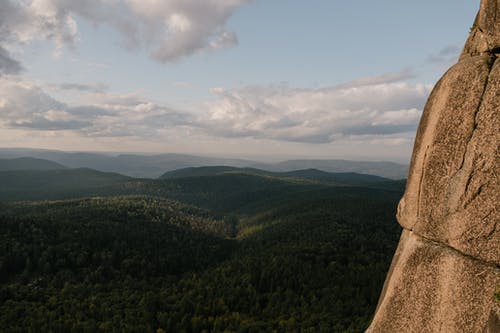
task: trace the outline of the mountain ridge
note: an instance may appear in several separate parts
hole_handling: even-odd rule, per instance
[[[0,159],[0,171],[19,170],[55,170],[66,169],[67,167],[59,163],[54,162],[46,159],[35,158],[29,157],[17,157],[19,158],[5,159]]]
[[[204,167],[192,167],[168,171],[158,178],[161,179],[185,178],[189,177],[212,176],[229,173],[243,173],[274,177],[286,179],[300,178],[333,183],[340,185],[344,184],[349,185],[373,183],[377,183],[391,181],[391,179],[377,176],[352,172],[328,172],[312,168],[280,172],[270,171],[254,168],[241,168],[226,166],[208,166]]]
[[[66,152],[62,151],[6,148],[0,148],[0,158],[12,158],[28,156],[35,158],[47,159],[71,168],[86,167],[106,172],[117,172],[131,177],[148,178],[156,178],[168,171],[190,167],[217,166],[221,165],[244,168],[256,168],[268,171],[283,172],[312,168],[328,172],[355,172],[379,176],[392,179],[403,179],[407,177],[408,165],[393,162],[373,161],[355,161],[339,159],[294,159],[273,163],[261,162],[252,160],[210,157],[195,155],[171,153],[167,154],[145,155],[122,153]]]

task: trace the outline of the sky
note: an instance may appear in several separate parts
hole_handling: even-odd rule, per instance
[[[457,60],[479,6],[479,1],[463,0],[416,1],[400,0],[308,0],[0,0],[0,147],[23,147],[78,151],[165,153],[169,152],[259,158],[343,158],[363,160],[387,160],[408,163],[416,130],[426,99],[436,81]]]

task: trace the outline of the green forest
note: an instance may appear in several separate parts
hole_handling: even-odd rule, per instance
[[[243,169],[212,168],[208,170],[188,170],[156,179],[139,179],[85,169],[1,171],[0,178],[4,185],[0,190],[0,328],[4,332],[363,332],[371,319],[401,231],[394,217],[397,202],[402,194],[405,182],[354,174],[328,174],[311,170],[282,174]]]

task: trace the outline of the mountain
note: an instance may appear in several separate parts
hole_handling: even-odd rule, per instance
[[[71,168],[89,168],[101,171],[119,173],[133,177],[148,178],[157,178],[166,172],[184,168],[210,166],[227,166],[243,168],[252,168],[275,172],[285,172],[303,169],[315,169],[327,172],[352,172],[379,176],[392,179],[406,179],[408,166],[391,162],[373,162],[338,160],[293,160],[276,163],[265,163],[251,160],[222,158],[181,154],[163,154],[151,155],[72,152],[45,150],[0,148],[0,158],[14,158],[26,156],[50,160]]]
[[[58,163],[47,160],[35,158],[27,157],[19,157],[21,158],[7,159],[0,159],[0,171],[13,170],[56,170],[65,169],[66,167]]]
[[[169,171],[159,179],[136,178],[84,168],[53,170],[28,170],[0,171],[0,313],[0,326],[4,332],[87,331],[163,332],[300,332],[361,332],[368,326],[400,233],[400,228],[394,218],[397,200],[402,196],[404,182],[370,175],[353,173],[333,173],[312,169],[278,172],[248,167],[206,166]],[[96,156],[81,154],[71,158],[91,159]],[[21,311],[24,320],[15,320]]]
[[[279,178],[286,179],[298,179],[309,180],[338,185],[365,185],[391,181],[390,179],[377,176],[355,173],[335,173],[327,172],[315,169],[311,169],[297,170],[285,172],[274,172],[253,168],[240,168],[224,166],[211,166],[209,167],[197,167],[185,168],[167,172],[160,176],[160,179],[171,179],[191,177],[214,176],[231,173],[240,173]]]
[[[129,177],[113,173],[107,173],[89,169],[82,168],[82,169],[40,170],[30,170],[0,171],[0,201],[37,200],[44,200],[70,198],[86,196],[99,195],[107,192],[110,186],[125,182],[132,179]]]
[[[398,221],[404,229],[384,286],[374,318],[367,332],[500,332],[500,227],[499,175],[500,109],[500,62],[498,58],[500,47],[500,0],[481,0],[480,9],[458,62],[448,70],[435,86],[425,106],[417,133],[406,191],[398,206]]]
[[[322,196],[327,195],[337,197],[365,196],[369,198],[373,196],[382,195],[388,197],[397,197],[401,195],[402,188],[399,183],[392,188],[388,189],[385,183],[379,188],[367,186],[362,187],[341,185],[333,185],[328,183],[312,182],[306,179],[273,177],[242,173],[225,173],[214,176],[191,177],[135,183],[138,193],[154,193],[161,196],[170,197],[223,214],[237,214],[250,215],[262,210],[285,206],[297,201],[305,201],[309,199],[318,199]]]
[[[306,169],[317,169],[322,171],[338,173],[342,172],[346,173],[351,172],[363,174],[375,175],[392,179],[402,179],[407,178],[408,166],[392,162],[353,161],[332,159],[333,160],[318,160],[311,159],[309,160],[303,159],[301,160],[290,160],[281,162],[270,166],[270,170],[277,171],[286,171]]]
[[[373,184],[390,181],[392,180],[387,178],[368,174],[362,174],[354,172],[327,172],[316,169],[304,169],[302,170],[298,170],[279,173],[274,173],[279,176],[284,177],[288,177],[303,178],[325,182],[337,184],[349,185],[353,186],[358,185],[364,185]]]
[[[159,179],[170,179],[191,177],[214,176],[226,173],[233,172],[245,172],[252,173],[252,171],[256,171],[253,173],[257,174],[265,172],[263,170],[247,168],[239,168],[231,166],[205,166],[201,167],[190,167],[178,169],[166,172],[159,177]]]
[[[36,158],[41,158],[57,162],[71,168],[89,168],[105,172],[112,172],[119,173],[133,177],[148,178],[157,178],[166,171],[195,166],[228,165],[238,167],[249,166],[258,162],[253,161],[197,156],[181,154],[165,154],[151,155],[99,153],[79,152],[69,152],[46,150],[16,149],[5,149],[0,149],[0,157],[9,158],[21,156],[30,156]]]
[[[394,220],[395,204],[401,193],[355,187],[320,186],[256,175],[226,174],[214,176],[182,178],[169,180],[134,180],[122,189],[133,192],[135,181],[156,196],[133,195],[74,199],[55,201],[0,203],[0,326],[4,332],[86,331],[92,332],[118,329],[125,332],[295,332],[361,332],[366,328],[373,312],[400,230]],[[175,189],[196,199],[205,209],[158,196],[161,187],[172,199]],[[242,209],[246,205],[252,205],[254,209]],[[24,320],[17,320],[20,310]]]
[[[262,209],[287,205],[290,200],[303,200],[309,196],[313,197],[322,192],[335,192],[337,196],[352,195],[348,193],[371,193],[375,190],[381,190],[387,195],[399,196],[405,183],[374,176],[354,174],[334,174],[313,170],[305,170],[283,173],[276,173],[256,169],[220,167],[204,167],[184,169],[168,173],[161,179],[137,179],[113,173],[106,173],[89,169],[75,169],[40,171],[10,171],[0,172],[0,181],[3,185],[0,189],[0,201],[38,200],[47,199],[64,199],[98,195],[102,196],[123,195],[151,195],[167,198],[171,198],[207,209],[219,214],[251,214]]]

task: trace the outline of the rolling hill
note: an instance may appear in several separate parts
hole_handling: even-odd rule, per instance
[[[310,191],[337,189],[335,191],[364,191],[375,189],[398,193],[402,191],[404,183],[370,175],[325,173],[317,170],[302,170],[284,173],[276,173],[257,169],[221,167],[205,167],[178,170],[164,175],[161,179],[137,179],[114,173],[109,173],[88,169],[38,170],[4,171],[0,172],[0,182],[4,183],[0,190],[0,201],[39,200],[65,199],[89,196],[136,195],[150,195],[178,200],[220,213],[245,212],[253,212],[264,206],[269,207],[285,202],[291,196],[307,196]],[[359,186],[359,190],[349,188]]]
[[[204,210],[168,199],[148,196],[117,196],[37,202],[0,203],[0,325],[4,331],[112,331],[113,327],[126,332],[160,331],[173,332],[224,332],[231,331],[252,332],[285,331],[320,332],[361,332],[367,327],[401,230],[393,218],[398,195],[386,191],[353,187],[310,187],[306,195],[291,191],[281,191],[281,205],[264,206],[265,198],[257,198],[253,213],[240,214],[238,206],[248,204],[248,198],[239,195],[233,198],[233,214],[217,217]],[[267,183],[254,176],[246,179],[247,185],[256,181],[254,188],[282,186],[275,183]],[[192,177],[192,181],[213,177]],[[23,320],[14,320],[21,312]],[[203,205],[210,206],[213,201],[208,200]]]
[[[408,166],[393,162],[375,161],[355,161],[335,159],[328,160],[308,159],[303,159],[299,160],[290,160],[281,162],[274,164],[270,167],[270,170],[275,171],[288,171],[293,170],[308,169],[312,168],[328,172],[350,172],[380,176],[383,177],[393,179],[403,179],[407,177],[408,171]]]
[[[209,176],[214,176],[231,173],[235,173],[248,174],[286,179],[304,179],[338,185],[365,185],[391,181],[390,179],[376,176],[351,172],[347,173],[335,173],[327,172],[315,169],[307,169],[282,172],[275,172],[252,168],[240,168],[225,166],[209,166],[207,167],[197,167],[185,168],[167,172],[160,176],[159,179],[170,179],[194,177]]]
[[[82,169],[39,170],[0,171],[0,201],[41,200],[61,199],[105,194],[108,190],[110,186],[128,181],[132,178],[125,176],[113,173],[100,172],[95,170],[82,168]]]
[[[42,159],[27,157],[19,157],[21,158],[7,159],[0,159],[0,171],[26,170],[58,170],[65,169],[66,167],[58,163],[51,161]]]
[[[151,331],[182,332],[265,332],[269,331],[334,332],[359,332],[366,329],[374,309],[401,230],[394,219],[396,204],[403,192],[405,182],[355,173],[331,173],[313,169],[280,172],[222,166],[211,166],[166,172],[161,179],[142,179],[88,169],[34,170],[0,171],[0,326],[4,332],[33,331],[114,331],[140,332]]]
[[[133,177],[150,178],[157,178],[166,172],[184,168],[210,166],[227,166],[243,168],[253,168],[276,172],[286,172],[307,169],[315,169],[327,172],[346,173],[356,173],[374,175],[392,179],[402,179],[407,177],[408,165],[389,162],[308,159],[283,161],[278,163],[266,163],[252,160],[181,154],[158,154],[154,155],[80,152],[69,152],[49,150],[21,149],[14,149],[0,148],[0,158],[14,158],[26,156],[50,160],[71,168],[90,168],[106,172],[115,172]]]

